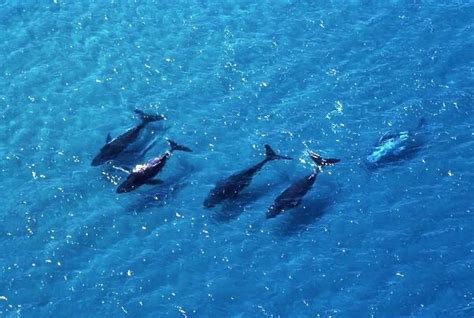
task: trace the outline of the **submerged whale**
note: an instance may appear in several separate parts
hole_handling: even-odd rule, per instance
[[[422,118],[415,129],[411,130],[402,131],[394,133],[387,133],[381,137],[379,141],[375,144],[366,158],[365,161],[369,168],[377,168],[392,163],[405,159],[408,159],[421,149],[424,143],[422,139],[420,130],[425,124],[425,120]]]
[[[157,179],[153,179],[164,167],[174,151],[179,151],[192,152],[192,150],[187,147],[180,145],[175,142],[171,140],[167,140],[171,149],[167,151],[162,155],[149,161],[146,163],[141,165],[137,165],[130,171],[128,176],[126,180],[119,185],[116,192],[121,193],[130,192],[145,184],[155,185],[163,182]]]
[[[309,154],[316,165],[314,171],[309,175],[295,182],[280,194],[274,201],[267,211],[266,218],[273,218],[285,211],[294,208],[299,205],[302,199],[312,187],[316,180],[318,173],[322,171],[322,167],[335,165],[341,159],[323,159],[317,154],[310,151]]]
[[[92,161],[91,166],[97,166],[106,163],[106,162],[114,159],[122,152],[131,144],[136,141],[141,131],[148,123],[165,119],[164,115],[154,115],[146,114],[138,109],[134,111],[141,119],[141,123],[113,139],[111,138],[110,134],[108,134],[105,145],[101,148],[99,152],[96,156]]]
[[[261,170],[266,163],[270,161],[280,159],[291,160],[290,157],[283,156],[276,154],[272,148],[268,145],[265,145],[265,159],[251,167],[238,172],[223,180],[217,183],[214,189],[211,190],[203,205],[207,208],[211,208],[225,200],[236,197],[242,190],[249,186],[254,175]]]

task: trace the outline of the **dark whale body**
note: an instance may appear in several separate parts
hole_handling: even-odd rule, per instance
[[[146,114],[139,110],[135,110],[135,113],[139,115],[141,119],[141,123],[113,139],[108,135],[106,140],[106,144],[101,148],[99,152],[96,156],[92,161],[91,165],[96,166],[101,165],[109,161],[114,159],[121,153],[131,144],[137,140],[141,131],[148,123],[165,119],[164,115],[152,115]]]
[[[316,169],[309,175],[297,181],[290,186],[286,189],[275,199],[273,203],[267,211],[266,218],[273,218],[285,211],[294,208],[299,205],[303,198],[312,187],[316,180],[317,176],[321,170],[321,167],[333,165],[340,161],[340,159],[324,159],[315,153],[311,151],[309,154],[316,165]]]
[[[225,200],[234,198],[244,189],[249,186],[255,174],[259,172],[267,162],[274,160],[281,159],[290,160],[291,158],[285,156],[281,156],[275,153],[273,149],[269,145],[265,145],[265,159],[251,167],[238,172],[223,180],[217,183],[215,187],[210,192],[203,205],[207,208],[211,208]]]
[[[191,152],[191,149],[184,146],[178,144],[171,140],[167,140],[170,146],[170,150],[166,152],[162,155],[153,159],[142,165],[137,165],[129,174],[126,180],[119,185],[116,192],[121,193],[130,192],[145,184],[155,185],[161,183],[161,180],[153,179],[164,167],[174,151],[178,150],[181,151]]]

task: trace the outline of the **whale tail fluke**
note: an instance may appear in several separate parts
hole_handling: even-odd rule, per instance
[[[136,109],[133,111],[139,116],[143,123],[147,123],[157,121],[164,120],[166,119],[165,116],[161,115],[156,115],[144,113],[143,111]]]
[[[179,144],[173,141],[174,140],[167,139],[167,141],[170,147],[170,150],[171,152],[178,151],[192,152],[193,151],[189,148],[185,146]]]
[[[286,160],[292,160],[292,158],[287,156],[278,155],[270,146],[271,145],[266,144],[265,146],[264,144],[266,160],[270,161],[271,160],[277,160],[281,159]]]
[[[309,151],[309,155],[316,165],[318,169],[320,169],[325,166],[332,166],[336,164],[336,163],[340,161],[340,159],[330,158],[326,158],[328,159],[323,158],[316,153],[311,151]]]

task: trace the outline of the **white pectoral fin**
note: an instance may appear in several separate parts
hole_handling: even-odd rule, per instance
[[[132,169],[131,169],[127,167],[113,166],[111,166],[115,169],[126,173],[129,174],[132,172]]]
[[[145,156],[150,149],[155,146],[156,143],[158,138],[154,138],[146,147],[141,153],[142,156]]]

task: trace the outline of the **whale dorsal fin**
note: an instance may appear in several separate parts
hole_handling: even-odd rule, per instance
[[[108,133],[106,139],[106,144],[110,142],[112,139],[111,135],[112,134]]]

